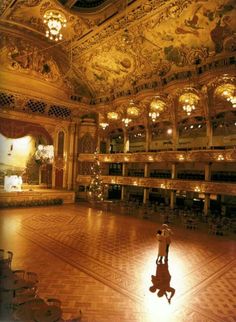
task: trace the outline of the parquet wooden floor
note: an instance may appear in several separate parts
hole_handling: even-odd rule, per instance
[[[85,205],[76,205],[2,210],[0,215],[1,225],[0,248],[14,251],[13,267],[37,272],[39,276],[39,295],[44,298],[55,297],[62,301],[63,317],[66,319],[78,315],[80,308],[83,313],[83,322],[196,322],[231,322],[236,321],[236,280],[235,239],[230,237],[210,236],[205,232],[187,230],[179,226],[173,226],[174,234],[170,250],[170,257],[168,265],[158,265],[157,270],[164,281],[168,284],[169,276],[171,289],[174,294],[170,303],[165,296],[158,297],[158,289],[153,293],[149,289],[152,285],[151,276],[156,274],[156,268],[157,242],[155,237],[156,231],[161,225],[157,223],[128,216],[124,216],[90,208]],[[170,296],[171,292],[166,293]]]

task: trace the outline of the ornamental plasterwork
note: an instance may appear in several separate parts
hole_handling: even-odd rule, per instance
[[[8,69],[12,71],[28,74],[29,76],[38,77],[48,82],[58,83],[57,85],[63,84],[61,74],[59,68],[51,55],[46,51],[41,51],[39,47],[35,46],[33,43],[27,42],[21,38],[15,38],[4,36],[6,40],[2,42],[2,46],[0,50],[0,59],[1,65]]]
[[[115,184],[135,186],[151,188],[156,188],[172,190],[192,191],[195,192],[198,188],[197,192],[202,193],[210,193],[228,195],[236,195],[236,185],[228,183],[219,183],[199,181],[181,180],[162,179],[133,177],[111,176],[102,176],[103,183],[108,184]],[[76,180],[78,183],[89,184],[90,180],[90,176],[84,175],[78,175]]]
[[[0,3],[0,14],[1,16],[8,7],[12,1],[10,0],[2,0]]]
[[[138,163],[143,162],[143,163],[168,162],[180,163],[183,162],[217,162],[221,163],[225,161],[228,162],[236,162],[236,151],[228,149],[230,150],[218,150],[220,151],[211,150],[191,151],[187,152],[183,151],[179,152],[171,151],[167,151],[152,153],[149,152],[147,153],[142,152],[142,154],[136,153],[128,154],[130,153],[109,155],[109,156],[101,154],[98,155],[99,161],[107,163],[132,162]],[[78,160],[81,161],[92,162],[93,158],[93,154],[80,154]]]
[[[121,79],[119,75],[113,75],[104,68],[99,71],[100,75],[96,81],[96,88],[93,88],[97,95],[102,95],[104,86],[104,80],[108,85],[109,89],[115,86],[114,79],[118,81],[117,85],[121,88],[127,89],[129,81],[132,79],[138,82],[146,78],[163,77],[169,72],[204,61],[211,55],[222,52],[224,48],[224,41],[233,35],[234,25],[234,14],[233,7],[230,1],[217,0],[219,1],[207,2],[202,1],[196,2],[187,1],[183,3],[178,1],[171,5],[168,10],[164,5],[161,9],[159,1],[156,5],[160,10],[158,14],[155,14],[155,8],[149,13],[145,15],[138,15],[143,8],[139,7],[128,13],[127,21],[128,31],[131,38],[131,43],[122,47],[122,31],[127,22],[123,18],[115,22],[112,29],[110,25],[103,29],[99,34],[93,35],[74,51],[74,56],[78,55],[80,61],[85,61],[86,74],[89,83],[95,79],[91,75],[96,72],[96,68],[88,62],[93,61],[100,62],[99,50],[95,50],[97,44],[104,43],[105,39],[109,36],[110,50],[105,51],[107,60],[114,58],[114,44],[117,44],[117,52],[120,51],[128,55],[130,60],[135,60],[137,68],[133,74],[132,70],[127,70],[127,74]],[[88,48],[87,52],[83,54],[83,49]],[[129,76],[132,71],[132,78]],[[149,17],[150,14],[154,18]],[[111,35],[115,35],[112,39]]]
[[[86,78],[89,83],[93,84],[93,90],[104,94],[108,92],[110,88],[117,87],[122,87],[127,79],[127,74],[134,73],[136,65],[135,61],[132,56],[131,56],[126,53],[117,50],[116,46],[104,46],[100,49],[95,51],[95,55],[92,54],[88,55],[81,60],[80,61],[77,66],[79,67],[80,71]]]
[[[117,10],[113,5],[108,9],[100,10],[91,14],[69,10],[57,1],[51,0],[19,0],[15,2],[2,1],[0,9],[4,14],[0,24],[14,32],[20,32],[24,38],[31,37],[45,42],[46,46],[54,46],[55,58],[59,59],[62,48],[67,54],[69,58],[72,53],[72,72],[71,79],[77,79],[77,83],[88,88],[77,95],[85,95],[96,98],[118,92],[125,92],[134,86],[139,86],[145,83],[163,80],[182,71],[191,70],[194,64],[207,64],[219,54],[223,59],[226,55],[230,56],[236,46],[235,32],[236,27],[235,10],[235,0],[216,0],[212,1],[200,0],[140,0],[132,2],[128,7],[123,6]],[[63,41],[57,46],[45,38],[44,32],[46,28],[43,24],[43,15],[45,11],[52,8],[62,11],[68,21],[67,26],[63,31]],[[128,29],[128,43],[123,43],[125,27]]]

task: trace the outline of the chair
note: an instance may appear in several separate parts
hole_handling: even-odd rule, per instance
[[[4,249],[0,249],[0,262],[3,258],[4,260]]]
[[[213,234],[216,235],[217,231],[217,225],[215,224],[209,224],[208,231],[209,234]]]
[[[12,271],[15,278],[18,279],[24,280],[25,274],[25,270],[14,270]]]
[[[61,307],[61,301],[55,298],[51,298],[47,299],[47,304],[50,306],[54,306]]]
[[[26,275],[26,279],[28,282],[32,282],[32,283],[34,286],[37,282],[38,284],[38,277],[36,273],[32,272],[27,272]]]
[[[38,294],[37,296],[38,291],[37,287],[31,287],[33,288],[21,289],[15,291],[15,295],[12,300],[13,309],[14,308],[16,308],[18,306],[26,303],[37,298]]]
[[[0,265],[2,266],[6,266],[10,268],[11,268],[12,261],[13,257],[13,252],[9,251],[7,251],[7,258],[4,258],[4,251],[2,248],[0,251]]]

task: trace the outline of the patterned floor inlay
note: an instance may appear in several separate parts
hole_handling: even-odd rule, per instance
[[[236,321],[235,310],[235,275],[236,271],[235,250],[235,239],[230,237],[210,236],[204,232],[187,230],[178,225],[173,226],[174,234],[170,250],[170,256],[169,265],[159,269],[159,274],[170,274],[170,287],[174,290],[174,294],[169,304],[165,295],[158,297],[158,290],[151,293],[149,289],[152,285],[151,276],[156,274],[156,266],[155,262],[157,249],[155,234],[160,224],[128,216],[117,215],[77,205],[67,205],[63,206],[23,209],[11,209],[2,211],[0,216],[2,233],[0,239],[0,248],[11,249],[14,253],[13,267],[18,268],[23,268],[37,272],[40,278],[39,292],[42,297],[58,297],[62,302],[65,319],[76,315],[80,308],[83,312],[83,322],[167,322],[202,321],[231,322]],[[166,295],[170,296],[171,290]]]

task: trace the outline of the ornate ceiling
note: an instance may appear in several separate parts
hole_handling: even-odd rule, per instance
[[[226,55],[230,56],[236,47],[236,38],[235,33],[236,27],[235,0],[116,0],[112,1],[92,0],[64,0],[60,1],[52,0],[3,0],[0,5],[0,25],[2,36],[0,46],[0,62],[9,68],[41,78],[52,84],[56,82],[63,88],[67,88],[76,95],[94,98],[111,95],[119,91],[132,90],[133,86],[152,80],[159,80],[167,76],[186,70],[194,64],[198,65]],[[45,37],[46,28],[42,18],[47,9],[57,9],[65,15],[67,22],[67,27],[62,30],[63,37],[62,41],[55,43]]]

